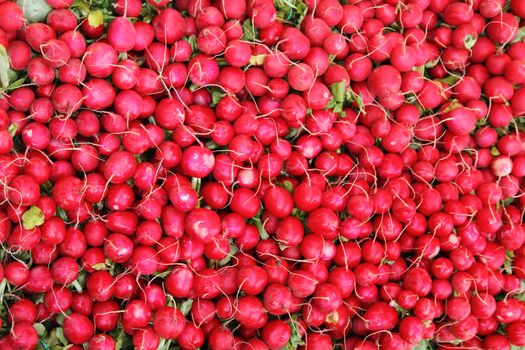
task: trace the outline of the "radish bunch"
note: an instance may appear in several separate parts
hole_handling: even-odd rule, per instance
[[[234,0],[0,1],[0,349],[140,350],[197,349],[225,350],[514,349],[525,347],[525,196],[525,0]]]

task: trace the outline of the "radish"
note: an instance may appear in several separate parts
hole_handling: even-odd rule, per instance
[[[13,348],[24,349],[32,349],[37,345],[38,341],[38,335],[36,331],[30,323],[25,322],[21,322],[13,325],[11,332],[9,334],[8,338],[13,347]]]
[[[92,337],[94,333],[94,329],[93,324],[87,317],[81,314],[77,313],[73,313],[65,318],[63,326],[64,330],[64,334],[67,339],[73,344],[81,344],[86,342]]]
[[[178,40],[182,39],[183,30],[182,26],[183,18],[177,10],[169,8],[166,8],[153,18],[152,24],[155,36],[157,40],[165,44],[171,44]]]
[[[133,39],[135,35],[135,29],[133,25],[130,20],[125,17],[117,17],[112,21],[108,27],[107,37],[108,39],[108,43],[119,52],[126,52],[134,48],[135,42]]]
[[[116,96],[115,90],[113,88],[110,83],[105,80],[99,79],[92,79],[85,84],[82,90],[82,102],[85,107],[98,111],[103,110],[109,107],[113,102]]]
[[[347,349],[403,349],[432,343],[470,348],[505,348],[522,345],[524,304],[518,297],[525,267],[521,213],[525,202],[519,191],[524,170],[522,125],[525,46],[521,41],[522,5],[515,1],[484,0],[471,2],[370,0],[349,2],[309,0],[292,4],[262,0],[239,1],[181,0],[170,6],[167,1],[149,1],[145,9],[138,0],[120,0],[110,7],[97,2],[80,8],[70,1],[51,0],[36,14],[36,5],[0,1],[7,18],[0,27],[0,85],[5,97],[0,99],[0,173],[3,205],[0,211],[0,240],[11,255],[4,257],[0,272],[9,293],[9,332],[0,341],[3,348],[33,349],[40,340],[53,346],[52,327],[43,333],[41,325],[62,327],[62,342],[74,349],[109,349],[131,342],[136,349],[154,350],[176,340],[182,350],[207,346],[211,349],[329,349],[341,343]]]
[[[112,74],[115,69],[117,62],[117,52],[113,47],[106,43],[101,42],[97,42],[88,46],[84,54],[84,63],[86,66],[87,72],[91,75],[98,78],[103,78],[107,77]]]
[[[184,328],[184,317],[180,311],[174,308],[165,306],[159,309],[155,312],[153,320],[153,328],[158,335],[163,338],[168,339],[175,339],[183,332]]]
[[[72,30],[74,30],[77,25],[77,19],[73,12],[67,9],[55,9],[50,11],[46,18],[46,22],[51,28],[60,33],[63,33]]]

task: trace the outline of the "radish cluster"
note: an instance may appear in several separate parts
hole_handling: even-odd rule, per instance
[[[226,350],[300,349],[305,350],[513,349],[525,347],[525,228],[523,224],[525,172],[525,0],[149,0],[85,1],[59,0],[16,2],[0,0],[0,317],[0,349],[139,350],[197,349]]]

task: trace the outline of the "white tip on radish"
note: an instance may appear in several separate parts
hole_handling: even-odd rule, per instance
[[[513,163],[511,159],[509,157],[505,156],[498,156],[498,157],[494,159],[491,165],[491,168],[494,175],[499,177],[503,177],[509,175],[512,171],[513,167]]]

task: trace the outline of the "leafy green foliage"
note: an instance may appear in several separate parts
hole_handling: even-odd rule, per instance
[[[171,345],[171,340],[161,339],[159,346],[158,345],[157,350],[169,350]]]
[[[263,65],[266,55],[264,54],[260,54],[258,55],[252,55],[249,61],[250,65],[254,66],[258,66]]]
[[[417,344],[416,344],[413,350],[431,350],[434,348],[428,340],[424,340]]]
[[[58,216],[65,222],[69,222],[69,217],[68,219],[67,214],[62,208],[58,207],[56,212],[57,216]]]
[[[465,48],[469,50],[474,46],[477,41],[477,37],[475,36],[469,35],[467,36],[466,36],[464,40]]]
[[[41,323],[35,323],[33,326],[37,332],[37,334],[41,337],[45,334],[46,330],[45,326]]]
[[[187,299],[179,305],[178,309],[180,310],[182,314],[186,316],[190,311],[193,303],[193,299]]]
[[[5,47],[1,45],[0,46],[0,90],[4,90],[8,88],[10,79],[9,78],[9,71],[10,67],[9,58]]]
[[[87,18],[89,24],[94,27],[97,27],[101,25],[105,25],[106,22],[111,20],[115,17],[113,12],[114,10],[113,2],[109,0],[76,0],[70,8],[73,11],[80,17]]]
[[[261,239],[268,239],[269,237],[269,235],[266,230],[263,223],[260,218],[256,217],[252,219],[255,225],[259,231]]]
[[[233,256],[237,253],[238,250],[234,243],[230,243],[230,248],[228,256],[218,262],[219,267],[220,266],[224,266],[228,264],[231,260]]]
[[[220,100],[227,95],[224,91],[220,89],[214,88],[215,89],[211,89],[212,104],[210,105],[213,107],[215,107]]]
[[[306,3],[302,0],[277,0],[274,2],[277,10],[277,17],[281,19],[284,22],[300,27],[300,26],[308,11],[308,7]]]
[[[41,225],[44,223],[44,215],[41,209],[36,206],[32,206],[23,214],[22,219],[24,229],[29,230]]]
[[[291,322],[290,320],[290,325],[292,333],[289,341],[286,345],[284,349],[287,350],[294,350],[298,348],[300,346],[305,345],[305,342],[303,341],[303,337],[300,331],[299,327],[299,323],[297,323],[297,315],[292,315]]]
[[[257,31],[253,26],[253,24],[250,19],[246,19],[243,23],[242,28],[243,26],[243,30],[244,36],[243,34],[242,40],[252,42],[256,41],[257,35]]]
[[[115,341],[115,349],[117,350],[132,349],[133,347],[132,342],[130,338],[123,330],[119,330],[119,331],[116,337],[114,337]]]
[[[520,27],[515,37],[512,42],[512,43],[516,43],[522,41],[525,37],[525,27]]]
[[[88,16],[87,19],[90,26],[95,27],[99,27],[99,26],[104,24],[104,13],[100,10],[96,10],[90,11]]]
[[[11,124],[10,126],[9,124],[8,130],[12,138],[13,137],[15,136],[18,129],[18,126],[15,124]]]
[[[333,83],[330,88],[332,94],[332,98],[329,102],[326,108],[330,109],[344,117],[344,109],[347,104],[350,104],[356,107],[360,111],[362,111],[364,106],[363,102],[362,97],[354,92],[350,87],[346,87],[347,83],[345,79],[344,81]]]
[[[61,344],[64,345],[68,345],[68,341],[65,336],[62,327],[58,327],[56,330],[56,337]]]
[[[329,102],[327,106],[328,109],[332,109],[336,113],[344,115],[343,111],[346,100],[346,90],[345,86],[347,81],[341,81],[343,82],[338,82],[331,85],[330,89],[332,93],[332,98]]]
[[[190,45],[192,49],[192,52],[196,52],[197,50],[197,39],[195,35],[192,35],[184,39],[190,44]]]
[[[142,5],[142,9],[140,15],[141,20],[149,23],[157,13],[157,9],[155,7],[148,3],[143,3]]]

